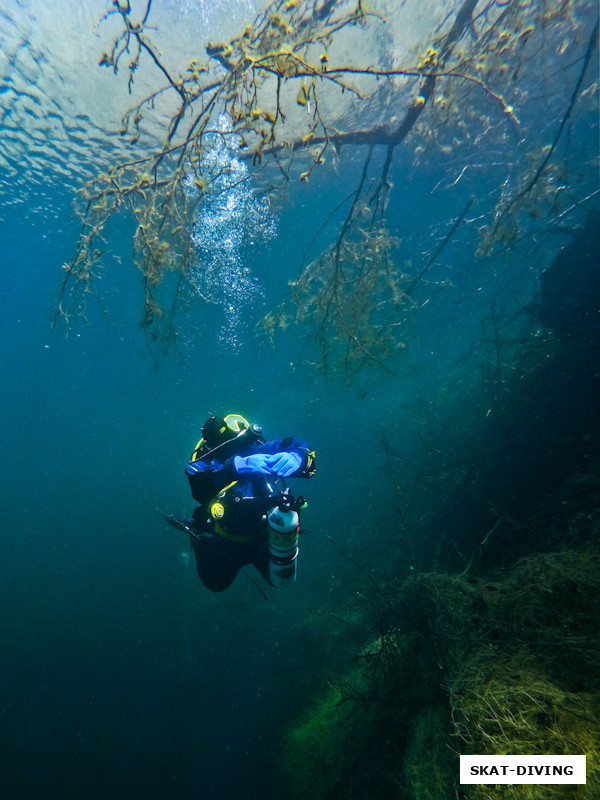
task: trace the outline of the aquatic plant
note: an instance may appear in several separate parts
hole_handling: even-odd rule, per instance
[[[317,798],[362,797],[366,786],[373,787],[369,796],[418,800],[457,797],[459,754],[587,754],[587,785],[507,785],[490,788],[484,785],[461,786],[461,795],[470,800],[500,797],[518,800],[558,800],[566,796],[588,800],[597,796],[600,786],[600,738],[597,621],[600,610],[600,550],[596,541],[597,522],[590,540],[575,550],[542,553],[518,560],[510,570],[480,577],[434,572],[406,578],[394,609],[388,607],[387,630],[366,645],[347,674],[332,680],[329,690],[290,728],[283,751],[291,798],[309,796]]]
[[[390,370],[403,345],[403,322],[446,284],[429,280],[431,267],[445,245],[463,224],[479,223],[479,254],[519,237],[523,214],[553,214],[566,193],[574,205],[587,199],[564,189],[571,153],[560,145],[578,107],[594,100],[596,88],[588,73],[598,34],[591,4],[552,0],[534,3],[461,0],[443,20],[433,16],[433,27],[426,39],[405,44],[405,4],[349,2],[345,0],[274,0],[233,40],[206,44],[203,54],[176,69],[164,62],[151,25],[152,0],[136,15],[129,0],[115,0],[103,19],[119,20],[120,30],[99,60],[101,68],[127,71],[130,91],[144,58],[156,70],[157,87],[124,114],[120,134],[129,144],[131,157],[99,173],[79,189],[81,233],[73,259],[66,265],[55,316],[68,322],[85,311],[85,299],[96,290],[111,233],[109,222],[124,211],[133,221],[134,259],[142,274],[143,326],[152,341],[167,344],[175,334],[177,315],[188,313],[192,299],[212,300],[203,290],[202,271],[211,269],[191,236],[212,194],[234,190],[221,182],[229,167],[214,171],[211,155],[217,137],[251,167],[248,178],[256,193],[271,199],[286,194],[293,178],[310,187],[316,171],[339,162],[341,150],[355,149],[361,162],[354,188],[335,205],[314,234],[285,303],[266,316],[261,327],[270,335],[294,322],[308,325],[319,343],[322,367],[347,374],[371,363]],[[454,186],[472,165],[472,150],[509,152],[508,141],[516,132],[518,143],[509,172],[483,199],[472,221],[465,217],[474,200],[464,197],[456,217],[437,221],[441,244],[419,259],[397,237],[388,218],[394,163],[400,145],[414,153],[415,166],[451,152],[465,161]],[[578,67],[566,108],[558,81],[563,60]],[[537,96],[557,98],[545,112],[549,123],[541,138],[537,132]],[[307,263],[308,250],[329,227],[333,232],[321,253]],[[159,143],[148,134],[150,120],[163,134]],[[217,122],[225,116],[231,123],[225,128]]]
[[[290,798],[310,797],[319,800],[330,798],[390,798],[402,796],[403,775],[401,758],[415,713],[424,708],[436,708],[439,701],[435,670],[422,652],[423,646],[418,637],[402,635],[396,631],[368,642],[359,653],[356,666],[346,674],[335,679],[321,697],[289,731],[282,749],[282,763],[290,781]]]

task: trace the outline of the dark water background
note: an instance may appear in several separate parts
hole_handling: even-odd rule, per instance
[[[324,380],[301,362],[315,360],[302,331],[293,332],[273,348],[255,342],[249,318],[238,347],[228,349],[217,342],[221,311],[209,308],[181,349],[157,360],[149,351],[139,326],[138,277],[133,268],[111,283],[110,320],[90,306],[90,325],[78,325],[68,334],[49,325],[62,262],[71,257],[78,230],[71,211],[72,185],[30,186],[31,204],[52,209],[52,215],[26,215],[18,204],[5,206],[2,222],[0,409],[2,453],[0,582],[2,617],[0,648],[1,797],[33,800],[120,797],[136,800],[162,798],[282,798],[274,763],[282,730],[345,654],[351,635],[333,619],[314,610],[335,610],[352,595],[352,566],[326,534],[349,547],[363,565],[398,562],[402,550],[395,541],[399,504],[382,441],[390,442],[402,456],[401,476],[406,482],[422,445],[416,431],[450,397],[479,387],[488,352],[482,333],[493,308],[520,309],[536,296],[539,273],[566,242],[555,236],[536,249],[529,242],[494,261],[474,262],[471,235],[457,236],[444,253],[436,278],[452,277],[453,289],[436,297],[411,328],[409,344],[395,379],[363,376],[351,386]],[[164,525],[156,509],[181,514],[193,508],[183,469],[208,414],[231,410],[262,424],[267,437],[304,437],[317,450],[318,474],[300,489],[309,497],[297,584],[280,593],[266,587],[266,601],[244,573],[223,595],[211,595],[196,579],[192,554],[185,537]],[[281,299],[308,242],[304,236],[331,208],[329,192],[342,194],[343,182],[355,177],[362,161],[347,154],[337,175],[322,173],[311,195],[296,193],[280,217],[278,238],[245,254],[271,300]],[[440,238],[474,191],[483,195],[495,181],[494,167],[477,171],[451,196],[432,192],[445,171],[414,178],[398,158],[389,222],[401,238],[418,230],[423,260],[432,249],[427,235]],[[586,122],[577,145],[587,156],[597,143]],[[131,256],[124,228],[120,242],[125,259]],[[339,576],[348,572],[348,584],[340,588]]]

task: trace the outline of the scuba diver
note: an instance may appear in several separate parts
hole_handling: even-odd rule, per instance
[[[191,519],[183,523],[167,518],[176,527],[190,534],[200,579],[207,588],[216,592],[225,590],[232,583],[241,567],[252,563],[268,583],[276,587],[295,582],[298,551],[299,511],[307,504],[302,497],[293,498],[284,480],[291,477],[311,478],[315,471],[315,459],[305,442],[289,439],[265,441],[260,425],[251,424],[239,414],[209,417],[202,429],[202,435],[185,469],[193,497],[198,504]]]

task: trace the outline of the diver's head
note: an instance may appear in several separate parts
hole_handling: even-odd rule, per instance
[[[246,430],[250,429],[250,425],[246,419],[238,414],[229,414],[225,416],[213,416],[207,420],[202,429],[202,436],[207,445],[211,450],[237,437]]]

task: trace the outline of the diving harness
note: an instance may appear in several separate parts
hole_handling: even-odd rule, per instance
[[[235,487],[236,481],[223,489],[208,506],[208,514],[203,515],[206,519],[193,518],[182,521],[171,515],[162,514],[163,518],[172,526],[198,540],[212,536],[213,531],[228,540],[241,543],[254,541],[255,536],[250,532],[234,533],[242,519],[247,523],[240,526],[248,530],[248,523],[253,524],[256,530],[267,528],[269,555],[269,582],[274,586],[284,586],[296,581],[299,532],[299,512],[308,505],[303,496],[293,498],[288,487],[277,492],[271,484],[267,484],[268,493],[264,497],[246,496]]]

